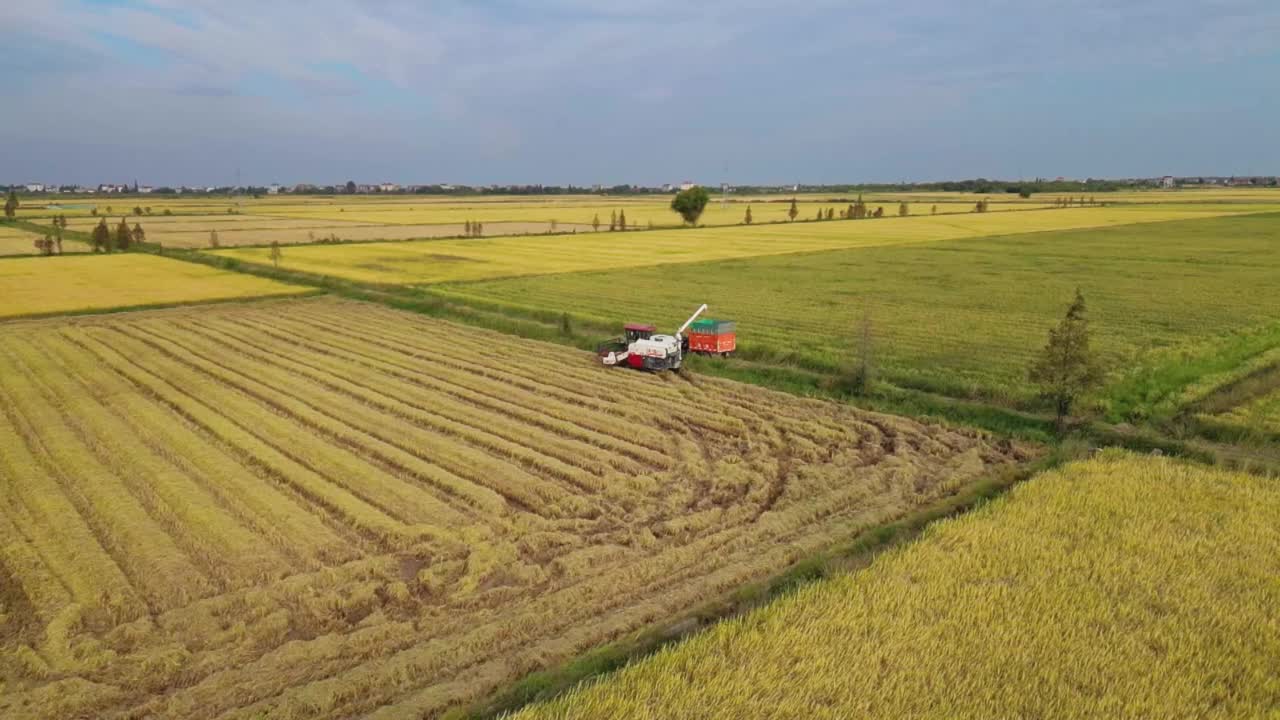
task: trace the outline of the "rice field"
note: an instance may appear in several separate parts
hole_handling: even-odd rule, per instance
[[[0,262],[0,318],[90,312],[131,307],[227,300],[254,297],[291,295],[310,291],[305,288],[151,255],[131,253],[107,255],[70,255],[63,257],[12,258]]]
[[[515,720],[739,718],[858,718],[1130,717],[1273,718],[1280,695],[1280,582],[1280,486],[1272,479],[1117,453],[1043,474],[976,512],[931,526],[919,541],[880,558],[864,570],[807,586],[761,610],[723,624],[559,699],[514,715]]]
[[[316,298],[8,323],[0,347],[0,674],[0,717],[421,718],[483,695],[521,675],[721,596],[843,538],[943,497],[1026,456],[1022,450],[971,431],[946,429],[700,376],[650,375],[601,368],[589,354],[349,301]]]
[[[1280,389],[1276,389],[1249,400],[1235,407],[1212,416],[1210,420],[1237,430],[1243,434],[1261,433],[1263,437],[1280,438]]]
[[[41,253],[34,246],[35,241],[43,238],[43,235],[30,232],[23,229],[0,225],[0,257],[12,256],[37,255]],[[85,245],[72,241],[64,241],[63,248],[64,253],[82,252],[87,249]]]
[[[687,263],[840,249],[908,245],[982,236],[1108,226],[1235,214],[1241,210],[1229,207],[1183,210],[1173,206],[1153,208],[1094,208],[929,216],[850,221],[804,222],[739,227],[657,231],[631,235],[613,233],[559,236],[457,240],[298,247],[285,252],[281,267],[364,282],[403,284],[424,284]],[[220,255],[263,264],[270,263],[268,248],[246,248],[217,251]]]
[[[1247,216],[1029,234],[591,273],[582,273],[444,285],[433,291],[473,304],[515,311],[570,312],[582,320],[618,328],[626,321],[646,321],[673,328],[700,302],[710,302],[713,315],[739,321],[739,349],[746,355],[834,371],[849,357],[858,325],[867,314],[873,323],[877,369],[884,381],[959,395],[1025,400],[1031,392],[1025,381],[1025,370],[1078,287],[1086,292],[1096,346],[1117,379],[1151,359],[1176,365],[1187,363],[1183,354],[1221,334],[1272,323],[1280,314],[1280,255],[1276,255],[1280,215]],[[1250,353],[1265,351],[1276,335],[1270,332],[1245,348]],[[1136,388],[1144,400],[1153,388]]]

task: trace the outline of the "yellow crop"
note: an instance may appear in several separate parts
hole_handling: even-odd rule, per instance
[[[1043,474],[982,510],[933,526],[921,540],[853,574],[811,585],[770,606],[715,628],[586,688],[516,715],[519,720],[620,718],[677,720],[684,718],[1044,718],[1272,717],[1280,697],[1280,531],[1280,487],[1275,480],[1155,459],[1116,455]]]
[[[7,640],[0,648],[0,716],[35,707],[46,717],[272,717],[431,716],[452,703],[471,700],[518,676],[764,577],[850,534],[939,499],[1021,457],[985,437],[698,376],[658,376],[601,367],[589,354],[358,303],[318,299],[188,308],[6,324],[0,344],[0,608]]]
[[[286,249],[281,265],[290,269],[369,282],[421,284],[680,263],[849,248],[909,244],[992,235],[1106,226],[1231,214],[1246,211],[1229,207],[1182,210],[1173,206],[1154,208],[1088,208],[889,218],[871,220],[789,223],[736,227],[644,232],[640,234],[598,233],[558,236],[316,246]],[[222,255],[265,264],[270,262],[268,248],[246,248],[219,251]]]
[[[0,262],[0,318],[20,316],[89,311],[134,306],[294,294],[307,289],[156,256],[130,253],[101,256],[84,255],[11,259]],[[73,244],[64,240],[64,247]]]

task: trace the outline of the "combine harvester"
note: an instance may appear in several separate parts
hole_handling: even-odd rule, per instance
[[[727,357],[736,350],[736,331],[734,322],[708,319],[697,320],[708,306],[703,303],[673,335],[654,334],[656,329],[653,325],[629,323],[624,326],[625,335],[603,343],[596,350],[603,364],[609,366],[624,364],[632,368],[651,371],[668,370],[680,371],[686,353],[713,354]]]

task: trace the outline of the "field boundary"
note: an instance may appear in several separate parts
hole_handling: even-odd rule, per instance
[[[969,484],[956,493],[898,519],[861,530],[847,540],[799,560],[769,578],[742,587],[686,613],[653,624],[623,638],[588,651],[556,667],[533,672],[486,699],[445,713],[444,720],[492,720],[535,702],[549,700],[583,683],[613,673],[666,647],[766,605],[807,584],[867,566],[883,553],[915,540],[934,522],[964,514],[998,497],[1026,479],[1064,463],[1067,458],[1052,453]]]

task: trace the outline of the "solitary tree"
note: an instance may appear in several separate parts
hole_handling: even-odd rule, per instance
[[[98,214],[98,210],[96,206],[90,209],[91,216],[95,216],[95,218]],[[166,214],[172,214],[167,209]]]
[[[1099,365],[1089,346],[1089,330],[1084,296],[1078,288],[1075,297],[1059,325],[1049,331],[1048,341],[1040,356],[1030,368],[1029,379],[1040,388],[1041,396],[1053,403],[1056,414],[1055,424],[1059,432],[1063,430],[1072,408],[1078,399],[1101,381],[1102,375]]]
[[[53,254],[54,243],[52,237],[46,234],[43,239],[37,238],[34,242],[35,249],[43,255],[48,256]]]
[[[709,192],[701,186],[694,186],[677,193],[671,202],[671,209],[679,214],[687,225],[696,225],[700,217],[709,201]]]
[[[11,188],[4,205],[4,215],[7,220],[11,220],[15,218],[17,210],[20,204],[15,191]]]
[[[566,337],[574,335],[571,317],[567,312],[563,312],[560,318],[559,327],[560,333]]]
[[[796,200],[794,197],[792,198],[788,212],[788,216],[791,221],[795,220],[799,213],[797,206]]]
[[[936,216],[937,212],[937,206],[935,203],[931,208],[931,214]]]
[[[909,205],[905,202],[900,202],[898,210],[898,216],[909,216]]]
[[[143,215],[143,208],[140,206],[135,206],[133,209],[133,213],[135,216],[139,216]]]
[[[464,223],[464,235],[468,237],[472,236],[472,224],[470,220],[466,220]]]
[[[826,220],[830,220],[834,219],[834,209],[829,207],[826,211]]]
[[[132,234],[126,220],[122,218],[115,231],[115,246],[117,250],[125,251],[129,249],[132,239]]]
[[[751,208],[749,205],[746,209],[744,216],[744,223],[748,225],[752,224],[753,220]]]
[[[62,226],[55,226],[54,239],[58,255],[64,254],[62,245],[63,239],[63,231]]]
[[[611,214],[609,227],[609,231],[615,231],[617,228],[617,211],[611,211]]]
[[[89,244],[93,246],[93,252],[111,252],[111,231],[107,229],[107,219],[103,217],[93,229],[93,232],[89,234]]]
[[[278,268],[282,255],[280,246],[278,241],[273,240],[271,244],[270,253],[270,258],[274,266]]]
[[[877,218],[881,218],[884,214],[884,210],[883,206],[878,206],[874,212],[873,217]]]
[[[600,223],[599,213],[597,213],[593,216],[592,223],[593,231],[599,231]]]
[[[475,236],[479,237],[483,235],[483,225],[479,221],[473,223],[473,229],[475,232]]]
[[[132,230],[132,242],[136,244],[144,243],[146,239],[145,232],[139,223],[136,222]]]
[[[355,194],[357,188],[355,183],[350,180],[345,183],[345,192],[348,194]]]
[[[618,214],[618,229],[624,231],[627,229],[627,225],[625,213],[625,210],[620,210]]]
[[[209,236],[209,243],[210,247],[215,249],[219,247],[219,239],[218,234],[216,230],[211,230]]]

